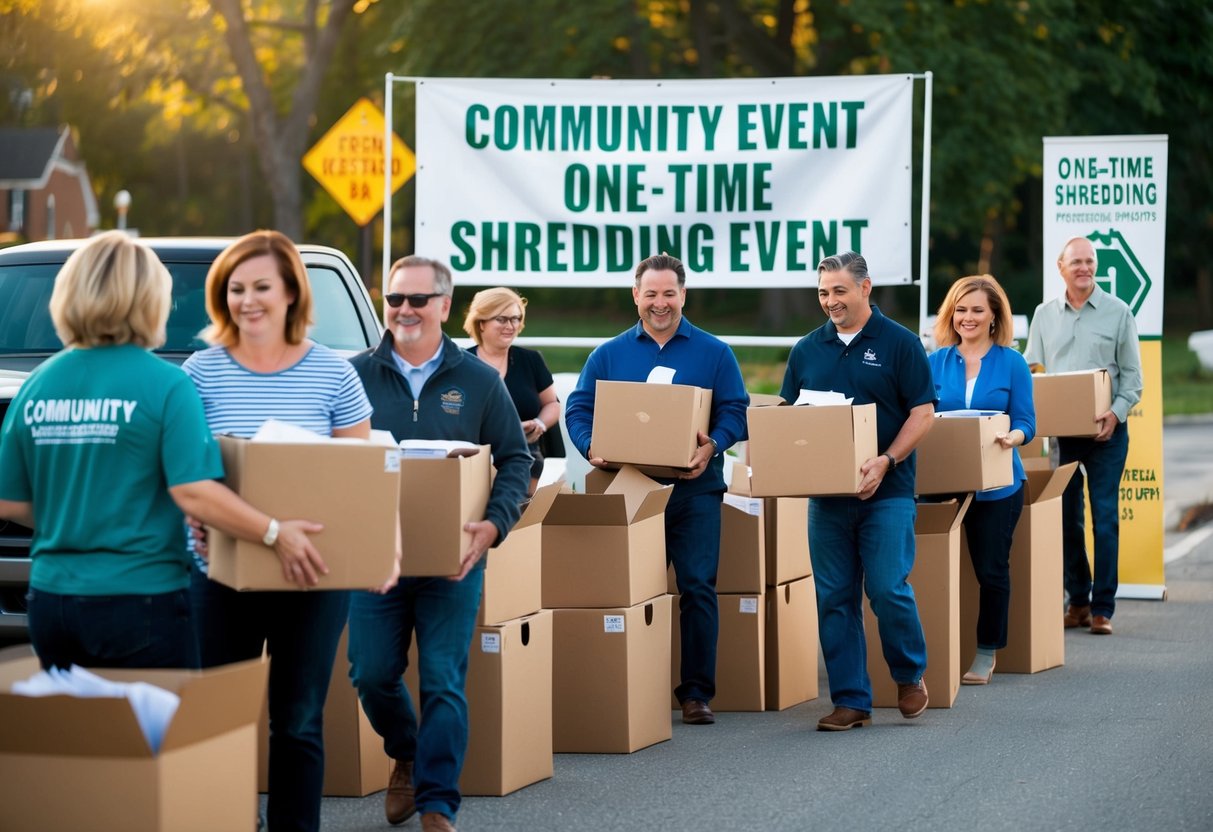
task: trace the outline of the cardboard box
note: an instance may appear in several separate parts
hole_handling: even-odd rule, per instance
[[[818,615],[814,581],[811,576],[768,589],[765,596],[765,709],[771,711],[782,710],[818,697]]]
[[[489,551],[486,557],[483,590],[477,621],[478,625],[500,624],[538,611],[542,606],[541,566],[542,560],[542,522],[560,490],[562,481],[539,488],[527,504],[521,516],[504,542]]]
[[[638,466],[646,473],[654,475],[674,475],[688,468],[698,448],[697,433],[708,433],[711,404],[711,390],[687,385],[597,380],[592,431],[592,454],[612,464],[628,464]]]
[[[952,494],[981,491],[1009,485],[1013,482],[1013,450],[999,445],[994,437],[1010,431],[1010,419],[1006,413],[965,417],[952,417],[937,413],[930,429],[916,447],[916,494]]]
[[[598,609],[553,609],[554,637],[553,666],[553,742],[555,752],[628,753],[672,738],[669,685],[671,608],[670,596],[664,594],[635,606]]]
[[[855,495],[862,478],[859,469],[863,463],[877,455],[876,409],[874,404],[853,406],[751,406],[747,410],[751,464],[751,492],[753,496],[824,496]]]
[[[764,577],[767,586],[775,586],[809,576],[812,572],[808,540],[808,498],[748,498],[750,483],[748,477],[738,476],[731,485],[725,499],[751,513],[760,505],[763,539],[762,549],[765,559]],[[731,592],[752,591],[747,588],[729,590]],[[724,548],[720,555],[724,567]],[[721,587],[718,579],[718,591],[724,591]]]
[[[951,708],[959,689],[960,674],[959,574],[961,524],[972,498],[969,494],[962,502],[922,503],[918,504],[915,531],[916,557],[908,579],[914,591],[927,649],[927,669],[924,675],[931,708]],[[897,688],[884,659],[877,621],[865,596],[864,607],[868,673],[871,679],[874,707],[897,707]]]
[[[727,493],[721,506],[721,534],[716,589],[719,594],[761,593],[765,587],[767,562],[765,519],[762,499],[744,498]]]
[[[1064,594],[1061,510],[1061,497],[1078,464],[1070,463],[1055,470],[1028,470],[1025,486],[1025,505],[1014,534],[1010,556],[1011,594],[1008,621],[1008,644],[996,654],[996,672],[1033,673],[1064,665],[1064,629],[1061,611],[1061,600]],[[962,538],[961,575],[961,648],[962,666],[967,668],[975,655],[978,606],[978,587],[967,548]]]
[[[763,711],[765,703],[765,620],[764,599],[762,592],[754,594],[718,594],[719,626],[716,671],[716,695],[710,704],[714,711],[729,712]],[[679,596],[672,596],[671,639],[671,692],[681,683],[681,645]],[[675,711],[681,708],[674,696],[671,701]]]
[[[808,539],[808,498],[765,498],[764,511],[766,542],[766,577],[768,586],[776,586],[798,580],[812,574],[811,560]]]
[[[1089,437],[1097,435],[1099,427],[1095,420],[1110,409],[1112,398],[1111,377],[1105,368],[1078,372],[1036,374],[1032,376],[1037,436]]]
[[[324,524],[324,530],[311,538],[330,571],[320,579],[317,589],[364,589],[383,584],[393,572],[396,547],[394,526],[399,485],[399,453],[395,445],[385,446],[370,441],[340,440],[325,442],[261,442],[220,435],[219,439],[227,485],[248,502],[278,519],[305,519]],[[260,544],[236,539],[212,527],[209,531],[209,578],[239,590],[301,590],[299,586],[283,577],[281,563],[273,550]]]
[[[348,628],[345,629],[338,644],[323,713],[323,738],[325,753],[325,766],[322,794],[326,796],[362,797],[387,788],[390,772],[390,760],[384,751],[382,739],[371,726],[364,712],[350,676],[350,663],[348,657]],[[258,726],[258,792],[268,792],[268,706],[264,706]]]
[[[666,575],[664,511],[673,486],[662,486],[629,465],[614,472],[592,470],[586,477],[587,494],[564,492],[557,494],[544,520],[542,539],[542,599],[544,608],[585,607],[629,607],[666,592]]]
[[[469,712],[469,741],[459,785],[462,794],[501,796],[553,776],[553,677],[553,615],[546,610],[497,625],[476,627],[470,652],[466,688]]]
[[[462,529],[466,523],[484,520],[492,483],[491,447],[484,445],[476,455],[444,458],[401,458],[400,466],[399,517],[401,529],[402,574],[406,576],[451,576],[459,574],[463,555],[470,543],[470,534]]]
[[[1051,444],[1049,438],[1038,434],[1030,441],[1019,447],[1019,452],[1021,460],[1025,467],[1028,467],[1030,463],[1043,459],[1047,462],[1050,454],[1050,448]]]
[[[97,674],[116,681],[144,681],[176,692],[182,698],[157,755],[151,752],[127,699],[88,699],[59,696],[32,698],[9,693],[13,682],[30,677],[39,670],[39,662],[25,646],[6,651],[0,659],[0,813],[5,832],[46,832],[50,830],[98,830],[102,832],[205,832],[250,829],[256,817],[256,722],[265,697],[268,663],[258,660],[199,671],[141,670],[95,670]]]

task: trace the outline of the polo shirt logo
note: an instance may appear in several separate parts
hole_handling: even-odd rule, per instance
[[[466,401],[466,397],[463,391],[458,388],[452,388],[440,394],[440,402],[442,410],[449,415],[456,416],[460,415],[464,406]]]
[[[877,362],[877,356],[873,349],[867,347],[863,355],[863,363],[866,365],[874,366],[878,367],[883,365]]]

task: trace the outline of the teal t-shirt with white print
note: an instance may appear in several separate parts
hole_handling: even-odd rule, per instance
[[[69,595],[156,594],[186,588],[189,571],[183,516],[167,491],[170,486],[223,477],[219,448],[208,427],[194,385],[180,368],[135,345],[66,349],[39,366],[19,388],[0,431],[0,499],[32,503],[35,523],[30,584],[36,590]]]

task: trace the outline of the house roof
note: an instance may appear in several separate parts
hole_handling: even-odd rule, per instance
[[[9,187],[17,186],[17,183],[28,183],[25,187],[34,187],[36,183],[45,183],[53,163],[62,154],[62,147],[68,135],[68,128],[41,127],[37,128],[0,128],[0,182],[11,183]]]

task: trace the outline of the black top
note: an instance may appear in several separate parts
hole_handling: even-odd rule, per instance
[[[507,368],[504,382],[522,422],[537,418],[542,408],[539,394],[553,385],[554,379],[540,352],[512,345],[507,351]],[[543,435],[539,443],[545,457],[565,456],[565,452],[558,426],[552,426]],[[467,351],[473,355],[478,355],[478,345],[472,345]]]

